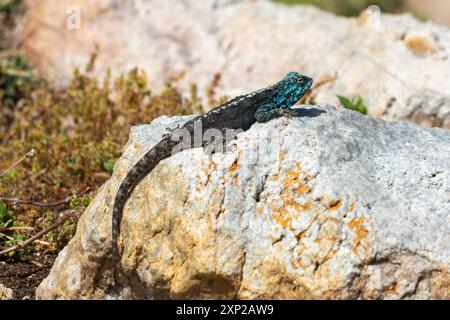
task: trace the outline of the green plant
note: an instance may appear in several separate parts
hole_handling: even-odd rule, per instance
[[[337,97],[344,108],[356,111],[361,113],[365,115],[367,114],[367,108],[361,95],[359,95],[350,99],[344,96],[342,96],[338,95]]]
[[[115,162],[113,159],[107,159],[107,160],[103,162],[103,168],[110,174],[114,173],[113,172],[113,170]]]
[[[6,225],[8,225],[12,226],[15,224],[16,220],[16,219],[12,211],[10,211],[4,203],[0,200],[0,228]]]
[[[24,240],[25,236],[23,234],[13,230],[14,227],[17,227],[17,221],[15,216],[13,212],[0,200],[0,246],[13,246]],[[15,255],[16,251],[10,251],[9,256]]]

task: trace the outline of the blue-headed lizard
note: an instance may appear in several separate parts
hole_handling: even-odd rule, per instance
[[[212,110],[185,123],[181,128],[188,131],[193,137],[195,128],[199,121],[202,132],[211,129],[217,129],[224,133],[227,129],[242,130],[247,130],[256,122],[266,122],[275,117],[291,114],[291,107],[301,99],[310,88],[313,81],[310,77],[294,72],[290,72],[281,80],[272,86],[244,95],[236,97]],[[116,282],[120,270],[118,244],[118,239],[122,215],[125,204],[138,183],[154,169],[159,162],[175,154],[174,149],[180,142],[170,133],[163,136],[162,140],[154,146],[136,163],[123,180],[116,195],[112,215],[112,257]],[[206,142],[201,145],[206,147]]]

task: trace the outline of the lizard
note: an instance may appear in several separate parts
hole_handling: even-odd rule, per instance
[[[238,96],[204,114],[187,121],[181,128],[189,132],[193,137],[194,127],[201,121],[202,132],[211,129],[217,129],[223,132],[228,129],[247,130],[256,122],[263,123],[280,116],[290,116],[294,113],[292,108],[306,93],[313,83],[313,79],[305,75],[295,72],[289,72],[283,79],[272,85],[245,95]],[[124,178],[119,187],[114,202],[112,216],[112,259],[114,267],[114,279],[117,284],[117,277],[121,270],[118,243],[118,239],[124,206],[135,188],[143,178],[149,174],[163,160],[175,154],[174,149],[180,143],[172,134],[173,130],[168,132],[162,138],[162,139],[140,158]],[[202,147],[206,147],[206,143],[202,141]],[[196,146],[191,144],[191,148]]]

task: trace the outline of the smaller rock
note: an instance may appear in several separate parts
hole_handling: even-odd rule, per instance
[[[2,284],[0,284],[0,300],[12,300],[13,298],[13,293],[12,289],[6,287]]]

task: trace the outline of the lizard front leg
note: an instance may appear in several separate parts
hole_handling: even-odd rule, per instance
[[[267,103],[259,107],[255,113],[255,117],[256,121],[261,123],[270,121],[272,119],[282,116],[292,117],[293,115],[297,114],[296,110],[284,107],[278,107],[278,106],[274,104]]]

